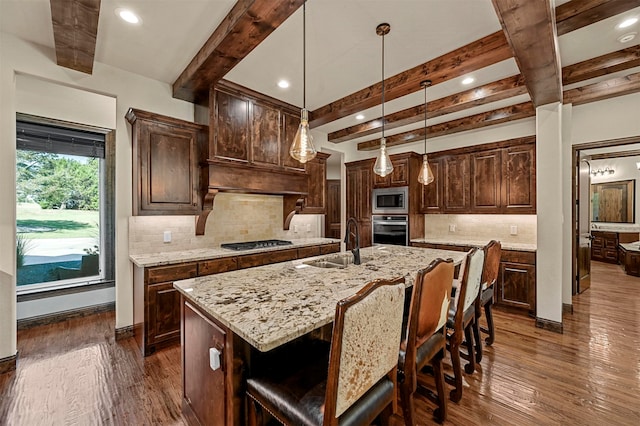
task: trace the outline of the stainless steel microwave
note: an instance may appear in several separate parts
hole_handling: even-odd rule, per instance
[[[372,194],[372,214],[408,214],[408,187],[385,188],[373,189]]]

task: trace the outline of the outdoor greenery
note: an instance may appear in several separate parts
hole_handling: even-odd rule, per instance
[[[16,218],[17,230],[26,238],[32,239],[53,238],[95,238],[99,233],[98,227],[99,219],[99,211],[93,210],[46,209],[41,209],[40,206],[34,203],[19,203],[16,208]]]
[[[16,258],[17,268],[23,267],[24,263],[24,258],[26,254],[30,249],[32,245],[32,240],[26,238],[24,234],[18,233],[16,236]]]
[[[16,193],[18,202],[35,202],[43,209],[60,209],[99,210],[99,159],[93,158],[66,156],[43,152],[17,150]]]

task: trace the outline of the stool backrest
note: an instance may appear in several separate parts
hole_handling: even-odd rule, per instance
[[[501,255],[501,242],[492,239],[484,248],[485,256],[485,263],[482,281],[483,289],[493,286],[497,279],[499,271]]]
[[[482,281],[482,277],[484,266],[484,251],[482,250],[474,249],[468,256],[468,264],[465,272],[467,283],[463,308],[463,312],[473,305],[479,295]]]
[[[337,418],[382,378],[390,373],[396,374],[404,307],[405,283],[404,276],[390,281],[378,280],[369,283],[356,294],[337,303],[332,337],[324,417]]]

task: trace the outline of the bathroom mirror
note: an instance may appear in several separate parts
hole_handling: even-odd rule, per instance
[[[635,179],[629,180],[600,183],[591,185],[591,200],[592,222],[627,223],[635,223]]]

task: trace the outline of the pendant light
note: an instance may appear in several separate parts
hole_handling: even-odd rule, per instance
[[[425,100],[424,107],[424,112],[425,116],[424,121],[424,148],[423,163],[420,172],[418,176],[418,181],[422,184],[426,186],[434,181],[434,176],[432,171],[429,165],[427,155],[427,87],[431,86],[432,83],[431,80],[425,80],[421,82],[421,85],[424,89],[424,96]]]
[[[380,150],[376,159],[373,170],[375,174],[384,177],[390,174],[393,170],[393,165],[389,156],[386,150],[386,141],[384,135],[384,126],[385,118],[384,114],[385,92],[384,69],[384,36],[390,32],[390,25],[387,23],[381,23],[376,28],[376,34],[382,37],[382,135],[380,143]]]
[[[301,117],[300,124],[296,133],[292,144],[289,151],[290,155],[295,159],[302,163],[306,163],[316,157],[317,152],[313,144],[313,139],[309,129],[308,116],[308,112],[306,108],[306,0],[303,2],[303,107],[301,111]]]

